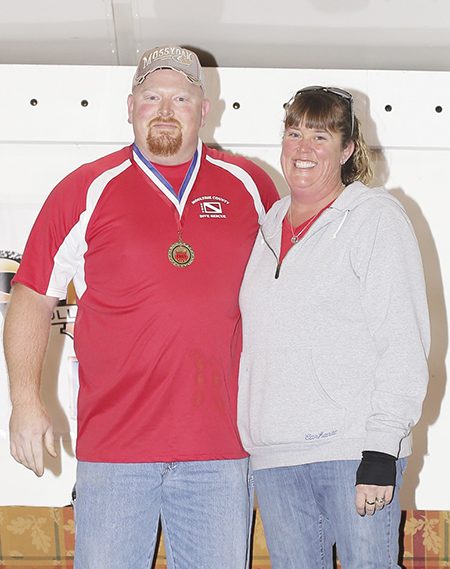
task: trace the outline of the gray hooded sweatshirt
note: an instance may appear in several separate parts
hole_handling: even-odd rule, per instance
[[[428,311],[421,256],[412,226],[401,204],[384,189],[367,187],[356,181],[346,188],[332,205],[321,214],[298,243],[293,245],[279,266],[282,223],[290,204],[289,196],[275,203],[267,215],[256,240],[243,280],[240,296],[243,325],[243,349],[240,366],[238,406],[238,424],[244,448],[250,453],[253,469],[259,469],[335,460],[359,460],[363,450],[380,451],[400,458],[411,453],[410,429],[419,420],[428,380],[427,358],[430,340]]]

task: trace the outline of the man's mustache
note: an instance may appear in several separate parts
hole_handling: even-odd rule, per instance
[[[168,118],[163,117],[159,118],[156,118],[151,120],[148,126],[151,128],[156,124],[162,124],[160,123],[167,124],[172,124],[176,126],[181,130],[181,123],[177,120],[172,118]]]

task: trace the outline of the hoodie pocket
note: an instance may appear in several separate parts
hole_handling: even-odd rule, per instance
[[[340,435],[344,422],[345,410],[328,395],[315,372],[310,351],[305,349],[301,354],[291,349],[243,354],[241,361],[239,388],[239,425],[245,446],[261,446],[277,444],[324,442]]]

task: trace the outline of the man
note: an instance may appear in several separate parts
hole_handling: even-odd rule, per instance
[[[246,567],[252,491],[248,483],[248,461],[236,428],[237,379],[241,337],[238,291],[258,227],[266,211],[278,196],[268,176],[251,162],[209,149],[198,138],[209,110],[202,68],[195,54],[177,46],[163,46],[144,53],[138,65],[127,107],[135,136],[135,144],[77,169],[61,182],[48,197],[32,231],[14,284],[4,334],[13,408],[10,424],[12,456],[39,476],[43,475],[43,445],[51,456],[56,456],[50,418],[40,399],[39,388],[52,310],[72,279],[77,293],[78,314],[75,329],[75,348],[79,363],[80,388],[78,406],[76,529],[75,569],[147,568],[153,554],[159,518],[163,527],[168,566],[180,569],[236,569]]]

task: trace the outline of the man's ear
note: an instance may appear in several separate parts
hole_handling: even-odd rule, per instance
[[[208,99],[204,98],[202,102],[201,122],[200,127],[204,127],[206,124],[206,119],[207,115],[209,112],[211,107],[211,103]]]
[[[128,122],[131,124],[133,124],[133,117],[132,119],[133,111],[133,103],[134,103],[132,94],[129,94],[127,99],[128,115]]]

